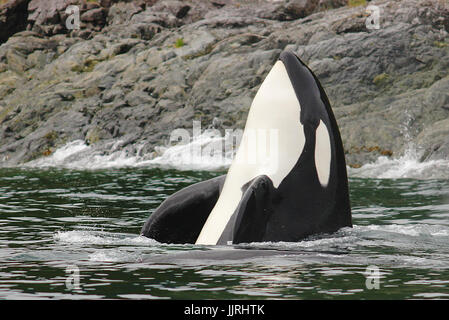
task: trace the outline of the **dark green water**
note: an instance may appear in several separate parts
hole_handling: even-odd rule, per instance
[[[187,245],[164,245],[139,236],[140,229],[147,217],[166,196],[185,186],[221,174],[212,172],[183,172],[166,170],[134,168],[88,171],[57,169],[0,169],[0,299],[47,298],[82,299],[114,298],[213,299],[368,299],[449,298],[449,180],[350,178],[350,186],[354,228],[296,243],[265,243],[218,247]]]

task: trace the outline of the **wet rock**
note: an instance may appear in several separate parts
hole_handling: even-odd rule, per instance
[[[25,30],[27,24],[26,20],[28,15],[27,9],[29,0],[11,0],[0,6],[0,44],[6,41],[9,37],[18,32]]]
[[[30,0],[28,7],[28,30],[32,30],[47,35],[51,35],[59,33],[63,31],[63,25],[65,21],[62,17],[66,17],[65,11],[68,6],[73,5],[77,5],[79,2],[75,0],[57,0],[53,1],[35,0]]]
[[[105,25],[106,11],[104,8],[98,8],[96,7],[89,10],[88,10],[81,15],[81,21],[83,21],[101,25]]]

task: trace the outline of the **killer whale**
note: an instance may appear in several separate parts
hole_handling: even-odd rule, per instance
[[[293,52],[284,51],[268,74],[259,89],[250,108],[241,144],[227,174],[189,186],[168,197],[150,216],[141,230],[141,235],[166,243],[192,243],[208,245],[268,241],[299,241],[313,234],[334,232],[343,227],[352,227],[352,222],[345,157],[339,130],[328,99],[320,83],[314,74]],[[268,144],[263,146],[276,154],[276,161],[258,153],[251,155],[250,132],[276,130],[276,148]],[[247,161],[252,155],[255,161]]]

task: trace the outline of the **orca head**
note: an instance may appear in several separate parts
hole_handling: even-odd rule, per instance
[[[315,166],[318,179],[322,187],[327,187],[330,178],[332,155],[334,153],[332,149],[332,134],[330,134],[332,127],[331,119],[333,116],[328,99],[318,80],[311,70],[300,60],[298,56],[288,50],[281,53],[279,60],[282,61],[288,74],[301,108],[300,122],[306,127],[314,131],[314,154]]]
[[[244,186],[258,177],[265,176],[271,180],[273,186],[276,190],[298,165],[304,153],[309,157],[313,154],[314,160],[307,164],[302,170],[315,172],[310,180],[316,181],[323,189],[327,188],[331,180],[332,164],[336,159],[336,150],[335,143],[341,143],[337,126],[324,91],[313,73],[294,53],[286,51],[282,53],[260,86],[253,100],[248,115],[240,146],[230,167],[218,201],[212,210],[197,240],[196,244],[216,244],[221,239],[225,229],[238,207],[244,192]],[[294,183],[308,183],[311,181],[298,181]],[[344,164],[344,179],[346,179],[346,168]],[[335,131],[339,139],[335,139]],[[338,157],[344,156],[341,152]]]
[[[283,52],[262,83],[251,105],[241,143],[226,176],[192,185],[167,198],[150,217],[142,230],[142,234],[163,242],[188,243],[194,242],[209,245],[258,241],[299,241],[312,234],[332,232],[346,226],[352,226],[346,167],[343,147],[337,124],[325,92],[313,72],[292,52]]]
[[[284,62],[280,58],[274,65],[259,88],[252,102],[248,115],[241,142],[235,157],[229,169],[220,197],[208,218],[197,241],[200,244],[216,244],[225,227],[238,206],[243,194],[244,186],[258,176],[264,175],[270,178],[276,189],[289,173],[298,161],[303,151],[305,142],[304,129],[300,120],[301,114],[301,106],[297,97],[292,83]]]

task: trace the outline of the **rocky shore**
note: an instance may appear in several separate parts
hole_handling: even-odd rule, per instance
[[[223,128],[243,128],[252,99],[268,71],[283,50],[293,50],[314,71],[327,93],[340,127],[348,164],[355,167],[374,160],[380,156],[399,157],[413,144],[421,153],[422,160],[449,158],[449,2],[445,0],[362,1],[330,0],[250,0],[140,1],[12,0],[0,6],[0,166],[18,165],[37,158],[49,156],[58,148],[72,141],[80,139],[107,154],[112,144],[132,155],[138,152],[152,155],[155,147],[166,144],[171,131],[177,128],[191,128],[194,120],[199,120],[204,128],[214,123]],[[380,29],[366,29],[366,4],[376,5],[380,10]],[[78,5],[80,17],[80,29],[67,29],[66,22],[70,15],[65,9],[71,5]]]

